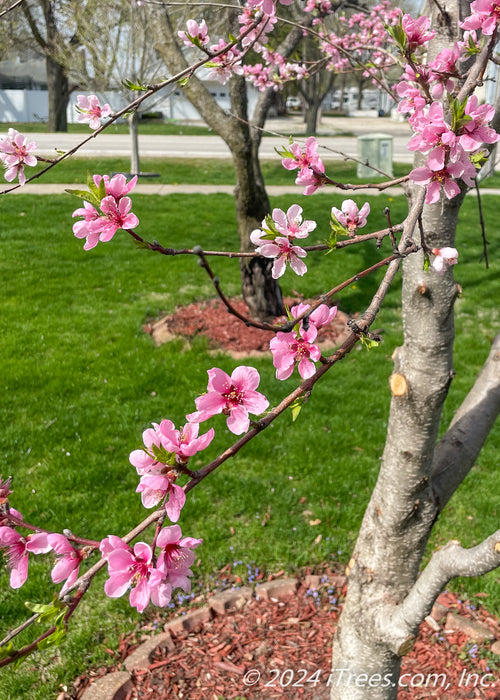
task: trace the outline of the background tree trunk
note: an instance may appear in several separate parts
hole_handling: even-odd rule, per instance
[[[70,93],[69,82],[65,72],[65,67],[53,60],[49,54],[46,58],[48,97],[49,106],[47,128],[48,132],[67,132],[68,128],[67,115],[67,111]]]
[[[140,175],[140,159],[138,137],[139,115],[135,109],[128,117],[127,122],[128,120],[129,131],[131,139],[131,160],[130,171],[131,175]]]

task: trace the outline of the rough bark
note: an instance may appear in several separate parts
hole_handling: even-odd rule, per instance
[[[454,542],[435,554],[419,579],[424,552],[434,523],[443,505],[466,475],[500,409],[497,348],[487,362],[484,372],[439,448],[435,449],[443,405],[453,376],[454,302],[458,294],[451,267],[442,275],[423,271],[423,255],[421,251],[404,260],[402,297],[404,345],[396,352],[387,437],[378,480],[364,516],[354,553],[349,564],[349,584],[347,597],[334,644],[332,700],[392,700],[396,698],[401,656],[410,651],[420,624],[429,612],[437,595],[452,577],[460,575],[478,575],[499,565],[500,533],[496,533],[472,550],[464,550]],[[422,223],[427,247],[454,246],[458,215],[464,193],[458,197],[422,207]],[[436,14],[433,25],[439,32],[433,51],[452,44],[453,33],[457,30],[458,3],[446,0],[438,5],[443,14],[433,5]],[[461,449],[464,467],[450,480],[446,477],[450,443],[454,458]],[[411,206],[417,206],[418,188],[413,188]],[[479,428],[470,434],[469,429],[475,417]],[[414,240],[419,244],[418,228]]]

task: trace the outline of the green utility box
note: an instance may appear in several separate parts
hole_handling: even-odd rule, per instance
[[[391,135],[380,133],[375,133],[357,137],[358,157],[364,163],[358,163],[357,168],[357,176],[361,178],[371,178],[378,175],[377,173],[365,165],[367,161],[373,166],[382,170],[393,178],[393,139]]]

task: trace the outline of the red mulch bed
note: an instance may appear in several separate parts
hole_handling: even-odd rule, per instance
[[[283,601],[250,600],[242,610],[215,618],[187,636],[174,638],[175,649],[158,653],[147,669],[133,673],[134,688],[124,700],[213,700],[286,698],[292,700],[327,700],[329,692],[328,683],[331,661],[332,641],[346,588],[339,590],[325,583],[319,592],[308,590],[303,583],[296,594]],[[398,700],[426,700],[431,697],[446,700],[460,700],[468,698],[499,700],[500,690],[499,671],[490,669],[484,655],[487,645],[472,648],[472,643],[465,635],[443,629],[444,620],[440,620],[440,630],[436,631],[424,622],[412,652],[402,660],[402,674],[408,687],[413,680],[414,687],[400,688]],[[467,602],[460,601],[455,594],[445,592],[438,600],[451,611],[486,625],[499,639],[500,629],[499,622],[486,611]],[[114,670],[118,670],[126,657],[136,648],[144,630],[161,629],[166,619],[159,613],[155,620],[121,641],[118,653],[110,652],[115,658]],[[63,698],[80,698],[92,679],[87,675],[76,680],[74,690]],[[255,669],[260,673],[260,680],[253,686],[245,683],[246,674]],[[426,688],[425,680],[430,674],[446,674],[446,686],[430,677]],[[469,674],[478,674],[490,687],[481,688]],[[102,668],[93,677],[105,675],[110,669]]]

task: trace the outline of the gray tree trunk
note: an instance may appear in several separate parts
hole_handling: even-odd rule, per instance
[[[49,106],[47,128],[48,132],[67,132],[68,128],[67,117],[67,111],[70,93],[69,82],[64,67],[52,59],[49,54],[46,59],[48,96],[48,104]]]
[[[131,139],[131,160],[130,171],[131,175],[140,175],[140,160],[139,147],[138,134],[139,116],[137,111],[133,111],[128,117],[127,122],[128,120],[129,131]]]
[[[500,410],[500,371],[494,359],[500,343],[500,336],[480,378],[460,412],[461,421],[454,423],[436,448],[442,409],[453,375],[454,303],[458,293],[451,267],[443,275],[423,270],[423,252],[419,251],[404,260],[402,297],[404,344],[397,350],[391,385],[392,396],[386,443],[377,483],[366,511],[349,567],[348,591],[333,647],[331,700],[394,700],[397,696],[401,657],[411,650],[420,624],[429,613],[436,598],[450,579],[459,575],[478,575],[500,565],[500,531],[472,550],[464,550],[456,543],[451,543],[434,554],[423,573],[419,575],[427,542],[437,516],[472,466],[479,450]],[[454,246],[458,216],[464,193],[451,201],[443,197],[437,204],[422,206],[422,223],[428,248]],[[443,45],[452,46],[458,30],[458,3],[453,0],[445,0],[438,5],[444,10],[446,21],[433,21],[433,26],[438,32],[429,61]],[[410,207],[418,207],[422,200],[422,188],[413,187]],[[433,3],[434,20],[439,11]],[[414,239],[420,244],[418,228]]]

